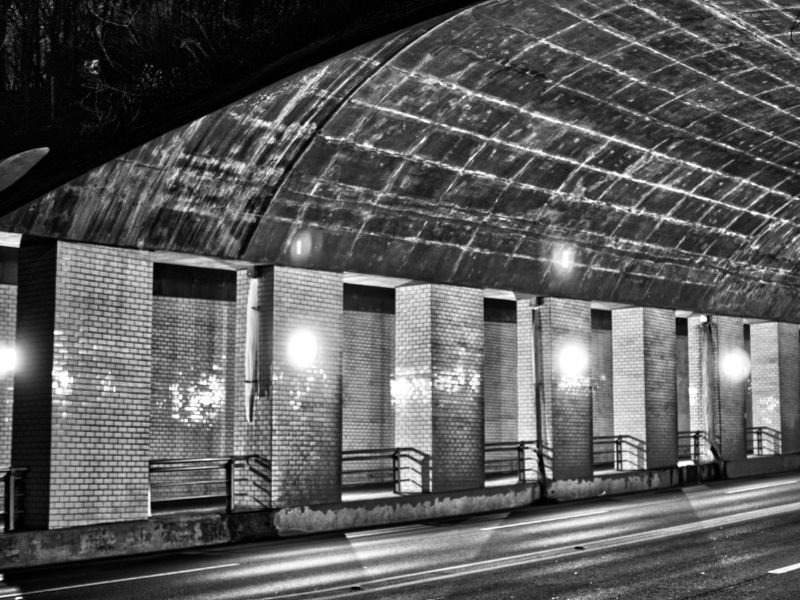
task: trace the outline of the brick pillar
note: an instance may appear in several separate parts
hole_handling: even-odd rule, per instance
[[[717,375],[719,382],[719,395],[717,403],[720,445],[718,449],[722,457],[727,460],[746,459],[745,411],[747,372],[743,371],[736,375],[727,373],[724,364],[728,356],[735,353],[741,356],[745,355],[743,319],[734,317],[714,317],[713,322],[716,327],[717,353]]]
[[[13,365],[8,363],[2,364],[9,359],[0,357],[0,465],[7,466],[11,464],[12,423],[13,411]],[[0,284],[0,349],[7,350],[15,347],[17,301],[17,286]],[[4,481],[0,476],[0,499],[4,493]]]
[[[534,323],[531,299],[523,298],[517,300],[517,403],[518,437],[521,441],[535,441],[537,437],[536,422],[535,377],[534,354]]]
[[[767,454],[784,452],[788,453],[800,451],[800,372],[797,367],[800,360],[800,341],[798,337],[798,326],[795,324],[770,322],[750,324],[751,342],[753,412],[753,427],[766,427],[779,432],[781,440],[777,444],[774,437],[767,435],[763,437],[763,451]]]
[[[17,344],[21,359],[15,375],[12,463],[17,467],[27,467],[25,526],[35,528],[54,528],[146,518],[149,512],[148,483],[152,300],[152,264],[146,252],[61,242],[37,241],[24,238],[19,257]]]
[[[675,362],[675,317],[672,311],[660,309],[635,307],[612,310],[614,427],[614,436],[633,436],[634,440],[625,439],[623,446],[623,469],[649,469],[673,466],[677,463],[677,414]]]
[[[688,334],[690,421],[692,430],[701,430],[706,432],[708,439],[722,458],[730,461],[746,457],[745,428],[745,409],[746,377],[728,375],[723,365],[733,353],[745,354],[742,318],[715,316],[711,317],[693,316],[688,319]],[[707,461],[714,458],[707,444],[703,444],[700,461]]]
[[[242,454],[259,456],[258,460],[251,460],[249,482],[241,502],[246,506],[287,507],[340,501],[341,490],[341,367],[343,282],[341,274],[276,266],[261,269],[258,278],[259,345],[258,358],[259,383],[253,401],[252,420],[248,422],[244,386],[237,411],[235,446]],[[298,331],[309,332],[316,343],[316,358],[309,364],[293,364],[289,357],[290,342]],[[245,300],[239,300],[239,331],[246,329]],[[238,290],[244,296],[244,275],[240,274]]]
[[[554,479],[589,478],[593,476],[593,443],[592,404],[590,370],[591,326],[590,303],[586,301],[554,298],[545,298],[538,308],[536,349],[540,351],[537,368],[542,390],[539,411],[540,418],[539,431],[546,455],[552,452],[552,473],[547,473]],[[574,365],[561,365],[562,354],[570,349],[583,353],[586,363],[580,373],[563,371],[562,366],[574,369]]]
[[[411,492],[430,491],[435,492],[483,487],[484,477],[484,413],[482,386],[483,344],[483,299],[481,290],[441,285],[426,284],[401,287],[396,290],[396,330],[395,375],[392,392],[395,409],[395,440],[398,447],[411,447],[430,458],[430,464],[422,464],[423,477],[417,477],[412,470],[420,467],[405,462],[402,476],[402,491]]]

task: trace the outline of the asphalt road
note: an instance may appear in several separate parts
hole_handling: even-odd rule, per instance
[[[700,598],[715,599],[767,598],[771,600],[800,598],[800,475],[722,482],[663,492],[600,498],[585,502],[543,506],[462,519],[303,538],[27,570],[5,571],[0,582],[0,600],[23,598],[43,599],[207,599],[338,598],[436,600],[463,598],[520,599]]]

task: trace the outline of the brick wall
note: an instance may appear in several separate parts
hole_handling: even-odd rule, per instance
[[[717,402],[713,404],[717,413],[721,436],[720,452],[725,459],[730,460],[740,459],[746,457],[745,420],[745,398],[747,382],[745,376],[736,378],[727,376],[719,371],[719,363],[731,352],[744,353],[744,345],[743,322],[741,318],[717,316],[713,318],[716,326],[716,353],[718,364],[719,397]]]
[[[782,444],[767,436],[763,438],[764,453],[793,452],[797,448],[798,424],[800,404],[798,400],[798,390],[800,343],[798,339],[798,328],[796,324],[780,323],[753,323],[750,328],[752,399],[752,427],[768,427],[781,432]]]
[[[154,458],[197,458],[229,455],[233,454],[231,417],[227,409],[233,404],[235,336],[235,303],[216,300],[156,296],[153,300],[153,350],[151,432],[150,454]]]
[[[13,403],[13,370],[8,370],[4,365],[0,365],[0,466],[10,466],[11,460]],[[0,348],[10,348],[14,346],[16,333],[16,320],[17,286],[0,284]],[[0,498],[4,497],[4,483],[0,476]]]
[[[390,386],[394,363],[394,340],[395,314],[363,311],[344,311],[343,378],[343,449],[348,450],[390,448],[394,447],[394,415],[391,400]]]
[[[517,329],[516,322],[486,321],[484,325],[484,363],[483,370],[485,413],[485,442],[511,442],[518,441],[517,417],[517,383],[516,379],[517,359]]]
[[[396,292],[396,363],[393,398],[396,408],[395,418],[396,442],[399,446],[412,446],[432,457],[430,490],[437,491],[483,487],[484,427],[482,376],[484,337],[483,301],[481,290],[440,285],[415,285],[398,288]],[[425,480],[413,482],[426,488]],[[420,491],[412,483],[412,491]]]
[[[676,325],[676,345],[675,349],[676,359],[676,386],[678,413],[678,431],[691,431],[691,425],[689,411],[689,361],[688,348],[687,325],[686,319],[679,319],[680,325]]]
[[[586,301],[556,298],[545,298],[539,309],[541,344],[541,370],[544,386],[544,395],[542,405],[542,435],[544,444],[553,449],[552,476],[559,479],[591,477],[593,472],[592,413],[590,382],[590,365],[587,363],[585,376],[567,377],[561,372],[559,361],[562,351],[569,346],[576,346],[583,349],[588,360],[591,347],[591,321],[590,304]]]
[[[612,331],[610,322],[611,314],[598,316],[597,313],[609,313],[610,311],[593,311],[593,322],[591,334],[591,377],[593,408],[593,436],[612,436],[614,432],[613,368]]]
[[[533,441],[537,439],[535,398],[536,394],[536,387],[534,357],[534,327],[533,310],[530,299],[522,298],[517,300],[517,373],[516,377],[517,387],[517,418],[518,436],[520,440]]]
[[[751,324],[750,333],[752,364],[751,376],[752,386],[752,426],[757,427],[766,427],[780,431],[781,427],[781,376],[786,377],[788,373],[781,373],[780,349],[778,322]],[[773,446],[771,437],[767,439],[769,453],[773,453],[778,449]]]
[[[147,517],[151,348],[152,268],[148,253],[62,242],[28,246],[24,239],[20,254],[20,276],[18,318],[18,338],[25,360],[15,379],[13,458],[16,465],[30,466],[28,526],[53,528]]]
[[[800,372],[798,368],[800,361],[800,339],[798,335],[798,324],[780,323],[779,328],[780,362],[781,375],[780,379],[781,399],[781,430],[782,434],[780,448],[782,453],[791,453],[800,451]]]
[[[262,355],[262,372],[268,379],[272,421],[272,506],[288,506],[339,501],[340,497],[341,457],[341,421],[342,409],[341,366],[343,295],[341,274],[280,267],[264,269],[262,280],[263,294],[261,328],[264,351]],[[311,331],[316,338],[318,346],[317,358],[312,366],[301,368],[291,365],[287,357],[287,348],[290,337],[301,327]]]
[[[24,237],[19,254],[19,271],[17,315],[17,349],[20,361],[14,376],[14,390],[11,465],[28,469],[25,485],[26,489],[25,526],[33,528],[49,528],[49,510],[52,407],[53,403],[53,352],[56,292],[57,251],[55,243],[32,243]]]

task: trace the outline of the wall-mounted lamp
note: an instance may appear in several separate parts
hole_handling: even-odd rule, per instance
[[[318,347],[315,335],[309,329],[298,329],[290,334],[287,344],[287,356],[291,365],[299,369],[305,369],[311,367],[316,360],[318,352]]]

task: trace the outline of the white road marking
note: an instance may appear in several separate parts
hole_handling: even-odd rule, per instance
[[[606,551],[698,532],[712,530],[754,520],[797,513],[800,509],[800,501],[790,504],[706,519],[690,523],[618,536],[584,543],[585,550],[577,551],[573,545],[563,547],[529,552],[497,558],[470,562],[421,571],[366,580],[343,586],[336,586],[308,591],[281,594],[265,597],[260,600],[331,600],[350,599],[365,595],[375,595],[382,592],[416,586],[499,570],[563,558],[573,558],[591,552]]]
[[[726,495],[749,492],[752,491],[757,491],[769,488],[790,485],[800,483],[800,480],[792,480],[792,481],[772,483],[770,484],[764,484],[731,490],[724,492]]]
[[[581,513],[576,513],[545,519],[515,523],[482,528],[481,531],[485,531],[508,528],[539,524],[584,517],[608,513],[608,510],[598,510],[594,511],[589,511]]]
[[[58,587],[36,590],[25,591],[24,595],[26,598],[30,596],[72,590],[93,587],[150,579],[160,578],[193,573],[229,568],[239,566],[239,562],[219,565],[161,573],[93,582],[68,586]],[[20,595],[18,591],[16,593],[0,595],[0,599],[12,598],[16,598]]]
[[[784,567],[768,571],[771,574],[782,574],[786,573],[800,569],[800,563],[795,564]]]

